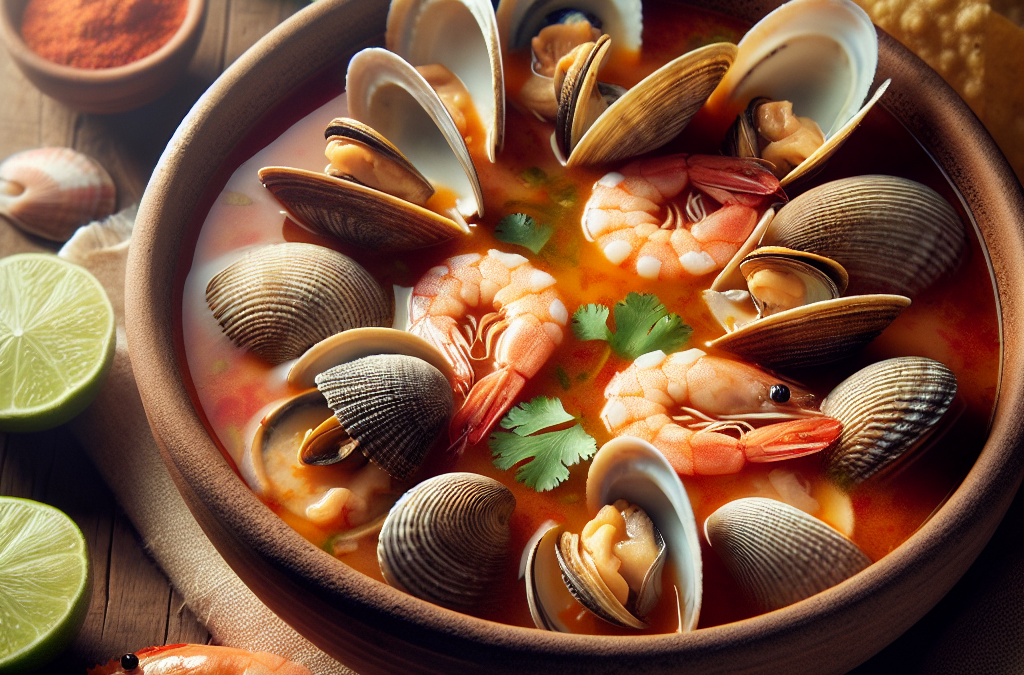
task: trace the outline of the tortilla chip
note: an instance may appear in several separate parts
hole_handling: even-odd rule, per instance
[[[988,0],[856,0],[865,10],[876,24],[909,48],[940,74],[961,96],[980,118],[984,112],[985,67],[984,48],[987,32],[987,21],[991,12]]]

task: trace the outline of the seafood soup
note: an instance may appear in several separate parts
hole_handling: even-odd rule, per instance
[[[193,402],[226,458],[265,504],[308,540],[367,576],[468,614],[515,625],[610,635],[687,630],[735,621],[808,597],[878,560],[910,537],[960,484],[985,442],[997,391],[1000,331],[992,276],[979,234],[941,170],[881,104],[861,113],[857,130],[814,176],[780,182],[770,171],[783,161],[720,156],[746,107],[710,93],[725,73],[749,25],[683,4],[645,3],[640,46],[612,34],[610,48],[598,25],[549,17],[531,29],[524,45],[502,51],[502,94],[482,103],[469,74],[429,117],[406,114],[403,130],[364,119],[406,104],[411,80],[384,50],[365,50],[349,66],[347,93],[336,69],[303,85],[251,133],[211,185],[182,294],[181,337]],[[640,151],[621,158],[586,138],[615,107],[679,57],[711,47],[699,57],[704,70],[720,70],[683,125],[647,153],[636,139],[618,139]],[[920,219],[946,230],[876,233],[888,262],[803,243],[799,215],[868,192],[882,200],[866,206],[914,228]],[[533,96],[542,60],[528,39],[547,24],[572,27],[581,59],[551,66],[560,77],[592,82],[605,102],[576,115],[593,126],[580,132],[557,101],[550,118]],[[750,546],[769,562],[793,547],[807,546],[840,576],[771,588],[736,550]],[[456,128],[467,149],[436,172],[407,150],[407,135],[429,137],[436,117]],[[324,128],[330,153],[379,152],[391,194],[381,198],[354,169],[324,169]],[[352,193],[336,201],[326,174],[352,179]],[[425,142],[428,154],[453,154],[442,135]],[[832,294],[811,298],[809,276]],[[458,552],[455,561],[431,558],[435,549]],[[423,73],[439,93],[452,83]],[[603,60],[599,86],[586,68]],[[854,323],[868,326],[852,338],[841,332]],[[335,234],[313,224],[320,210]],[[366,236],[352,222],[377,220]],[[790,300],[794,278],[807,298]],[[446,586],[472,568],[464,587]],[[792,584],[809,573],[793,568]],[[804,336],[821,325],[824,337]]]

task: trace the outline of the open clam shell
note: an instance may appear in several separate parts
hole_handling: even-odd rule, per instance
[[[530,46],[531,40],[546,26],[557,22],[560,14],[571,11],[582,13],[596,27],[612,38],[616,50],[638,53],[642,43],[643,24],[642,3],[638,0],[501,0],[496,11],[496,20],[502,50],[506,52]]]
[[[372,127],[396,146],[422,174],[436,187],[444,186],[454,191],[457,197],[457,210],[462,216],[483,215],[483,197],[478,175],[465,142],[437,94],[415,68],[399,56],[384,49],[370,48],[358,52],[349,62],[346,84],[350,117]]]
[[[115,210],[115,185],[106,170],[93,159],[69,148],[52,147],[28,150],[11,155],[0,164],[0,215],[30,234],[60,242],[67,240],[78,227],[110,215]]]
[[[842,264],[849,274],[851,293],[894,293],[913,298],[940,277],[955,270],[966,245],[966,233],[959,217],[947,201],[929,187],[908,179],[881,175],[866,175],[831,181],[807,191],[781,208],[762,237],[762,244],[788,247],[825,256]]]
[[[317,375],[315,379],[317,387],[326,399],[351,449],[357,450],[396,479],[407,480],[421,465],[432,446],[450,420],[454,407],[451,385],[442,373],[422,359],[398,354],[382,354],[361,358],[335,366]],[[336,459],[317,452],[320,447],[303,443],[312,451],[302,455],[302,461],[311,464],[331,463]]]
[[[382,574],[389,584],[422,599],[456,610],[467,610],[486,602],[491,593],[491,587],[506,564],[511,536],[509,523],[516,504],[514,496],[506,487],[491,478],[469,473],[447,473],[426,480],[405,493],[393,507],[383,526],[378,542],[378,560]]]
[[[677,582],[676,595],[679,601],[680,632],[693,630],[698,623],[702,593],[702,565],[696,524],[685,489],[678,476],[661,453],[646,441],[632,437],[620,437],[606,443],[593,458],[587,481],[587,506],[593,516],[605,505],[623,499],[641,509],[649,517],[665,547],[649,571],[636,600],[635,612],[642,617],[652,609],[658,595],[670,594],[669,589],[660,589],[663,564],[673,565]],[[543,534],[530,552],[526,569],[527,597],[535,623],[539,628],[568,632],[568,628],[559,618],[559,612],[567,606],[567,589],[583,605],[605,620],[620,625],[643,628],[645,624],[619,604],[604,585],[598,574],[579,552],[578,537],[556,527]],[[564,585],[554,581],[558,572],[563,576]]]
[[[823,413],[843,422],[843,432],[838,442],[828,451],[823,460],[827,475],[844,488],[850,489],[877,475],[887,472],[919,446],[949,409],[957,392],[957,378],[947,367],[936,361],[921,357],[900,357],[879,362],[866,367],[840,383],[824,400],[821,407]]]
[[[829,363],[848,357],[878,336],[911,302],[909,298],[897,295],[876,294],[851,296],[801,306],[750,322],[708,344],[712,347],[722,349],[764,366],[780,369],[810,367]]]
[[[821,521],[786,503],[769,499],[752,497],[735,500],[724,505],[709,516],[704,525],[706,538],[744,592],[767,612],[792,604],[840,583],[868,566],[872,562],[854,543]]]
[[[585,62],[583,72],[577,77],[564,79],[560,101],[559,117],[566,117],[561,138],[556,137],[567,166],[582,166],[614,162],[645,153],[660,147],[678,135],[711,94],[732,64],[736,53],[736,46],[728,43],[714,43],[689,52],[667,63],[623,94],[594,119],[592,107],[597,85],[597,71],[605,60],[599,52]],[[578,124],[575,116],[582,116],[586,123]],[[562,106],[570,106],[569,111],[561,111]],[[571,93],[564,92],[566,87],[572,87]]]
[[[304,243],[281,243],[253,249],[213,277],[207,286],[205,299],[226,335],[238,346],[252,351],[272,363],[279,363],[299,356],[310,346],[331,335],[355,327],[389,325],[393,311],[391,300],[368,272],[353,260],[331,249]]]
[[[795,115],[812,118],[825,135],[825,143],[782,179],[783,186],[817,171],[848,137],[885,90],[887,82],[880,86],[870,101],[864,106],[876,70],[878,54],[877,36],[871,20],[861,8],[848,0],[790,0],[763,18],[740,41],[735,62],[712,97],[710,106],[737,114],[754,98],[763,97],[777,101],[792,101]]]
[[[493,163],[504,139],[505,91],[497,25],[493,8],[488,0],[391,0],[385,37],[386,46],[414,66],[440,63],[458,76],[469,92],[487,132],[487,156]]]

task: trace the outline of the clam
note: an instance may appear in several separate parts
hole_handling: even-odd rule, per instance
[[[303,438],[318,424],[333,414],[318,389],[310,389],[275,404],[260,415],[238,463],[243,478],[257,494],[320,527],[345,530],[335,548],[339,553],[352,551],[360,538],[378,531],[384,515],[395,500],[389,476],[375,464],[367,462],[361,453],[354,453],[354,458],[361,460],[327,468],[304,465],[299,459],[297,451]]]
[[[338,117],[324,131],[328,142],[327,154],[333,160],[324,173],[286,167],[263,167],[258,173],[260,180],[286,208],[295,221],[316,233],[335,237],[346,243],[378,251],[399,251],[431,246],[468,232],[464,224],[423,207],[434,192],[434,187],[395,146],[372,128],[355,120]]]
[[[639,629],[647,626],[642,619],[655,606],[662,591],[661,575],[665,564],[672,564],[679,585],[676,589],[681,631],[693,630],[698,622],[701,600],[702,568],[696,523],[683,485],[663,455],[647,442],[633,437],[619,437],[605,444],[593,459],[587,481],[587,502],[590,513],[602,518],[610,512],[620,512],[627,532],[633,539],[637,531],[649,530],[654,546],[653,554],[633,577],[627,602],[621,602],[605,580],[605,576],[587,547],[581,545],[581,536],[553,528],[543,535],[530,552],[526,569],[527,598],[536,626],[549,630],[568,631],[567,626],[557,617],[566,604],[566,589],[581,604],[600,618],[615,624]],[[555,570],[561,574],[564,586],[555,581]]]
[[[629,90],[598,81],[598,74],[607,60],[635,59],[642,41],[642,10],[639,2],[607,0],[548,0],[502,0],[496,13],[503,49],[516,49],[530,45],[533,50],[533,76],[519,96],[537,116],[556,123],[552,143],[560,159],[569,166],[610,163],[657,149],[676,136],[710,96],[734,60],[737,47],[726,43],[707,45],[669,62]],[[545,34],[557,25],[570,27],[572,36],[567,28],[549,37]],[[593,33],[573,30],[584,23]]]
[[[349,116],[375,129],[386,138],[436,187],[442,186],[454,192],[456,197],[456,214],[467,217],[473,215],[483,216],[483,197],[477,172],[463,138],[441,99],[422,74],[398,55],[383,49],[369,48],[358,52],[349,62],[346,85]]]
[[[603,37],[591,45],[581,46],[571,67],[561,81],[558,99],[559,105],[553,142],[568,166],[581,166],[614,162],[645,153],[660,147],[678,135],[710,95],[733,62],[737,47],[728,43],[714,43],[689,52],[669,62],[620,95],[618,91],[601,90],[597,77],[610,51],[610,40]]]
[[[62,242],[68,239],[77,228],[92,221],[103,219],[115,211],[115,186],[107,171],[93,159],[69,148],[51,147],[23,151],[10,156],[0,164],[0,215],[28,233],[51,240]]]
[[[504,130],[504,83],[498,32],[494,11],[489,0],[450,0],[443,2],[428,0],[392,0],[389,10],[385,38],[387,48],[415,66],[442,64],[463,82],[471,97],[487,133],[486,148],[489,160],[494,161],[503,144]]]
[[[750,497],[726,503],[709,516],[704,525],[705,537],[744,592],[767,612],[787,606],[834,586],[867,567],[872,562],[853,542],[821,521],[788,504],[770,499]]]
[[[866,175],[831,181],[807,191],[781,208],[762,237],[762,244],[787,247],[826,256],[840,263],[849,273],[850,293],[894,293],[913,298],[939,278],[955,270],[966,245],[966,233],[959,217],[947,201],[929,187],[908,179],[881,175]]]
[[[492,587],[507,564],[511,535],[509,525],[516,503],[514,496],[506,487],[491,478],[469,473],[449,473],[433,477],[417,485],[403,495],[393,507],[384,523],[378,542],[378,561],[385,580],[392,586],[424,600],[456,610],[464,611],[486,603],[492,595]]]
[[[899,295],[872,294],[842,297],[797,307],[752,321],[708,343],[711,347],[725,350],[762,365],[780,369],[810,367],[834,362],[847,357],[873,340],[911,303],[910,299]]]
[[[850,489],[873,477],[886,473],[904,460],[927,439],[950,408],[957,391],[956,376],[940,362],[921,357],[901,357],[886,360],[867,366],[842,382],[826,397],[821,407],[822,412],[843,421],[843,431],[838,443],[829,450],[823,459],[827,475],[844,488]]]
[[[422,464],[428,452],[450,420],[453,410],[453,398],[450,383],[439,370],[420,358],[398,354],[381,354],[356,359],[333,367],[315,376],[316,384],[334,414],[305,437],[298,451],[300,459],[306,464],[326,465],[348,460],[358,453],[375,463],[397,480],[409,479]]]
[[[373,277],[355,261],[331,249],[304,243],[281,243],[253,249],[213,277],[207,286],[206,301],[226,335],[238,346],[252,351],[274,364],[297,357],[318,341],[349,328],[390,324],[393,309],[391,301]]]
[[[819,170],[849,136],[889,85],[886,80],[865,105],[877,65],[878,49],[875,28],[865,12],[850,0],[791,0],[769,14],[744,35],[739,44],[735,62],[709,101],[710,107],[735,113],[741,111],[726,141],[725,153],[743,156],[763,156],[761,150],[771,140],[769,155],[776,163],[795,166],[781,178],[784,187]],[[800,135],[818,134],[820,139],[806,150],[801,149]],[[786,129],[768,130],[786,112]],[[811,124],[800,123],[793,115],[806,118]],[[776,151],[782,144],[790,147]]]
[[[305,390],[316,385],[315,379],[317,375],[335,366],[367,356],[382,354],[401,354],[421,359],[442,373],[450,383],[455,382],[451,365],[435,347],[422,338],[402,330],[374,327],[350,329],[327,338],[310,347],[290,366],[287,376],[288,385]]]

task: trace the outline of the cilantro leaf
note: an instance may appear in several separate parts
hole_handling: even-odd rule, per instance
[[[573,334],[580,340],[606,340],[617,355],[631,361],[646,353],[657,350],[669,353],[677,350],[687,342],[693,329],[683,322],[679,315],[668,312],[656,295],[629,293],[625,299],[616,303],[613,309],[616,331],[612,334],[606,323],[609,313],[608,308],[602,305],[588,305],[581,307],[573,314]]]
[[[539,396],[512,409],[500,422],[502,427],[512,432],[493,432],[488,440],[496,468],[507,470],[520,463],[526,461],[516,472],[516,480],[539,492],[551,490],[569,477],[568,467],[593,457],[597,450],[597,443],[578,423],[570,428],[542,433],[538,432],[572,421],[574,417],[565,411],[559,399]]]
[[[504,217],[498,224],[495,230],[495,238],[502,242],[524,246],[537,255],[553,234],[553,227],[546,224],[538,224],[531,216],[521,213],[514,213]]]

